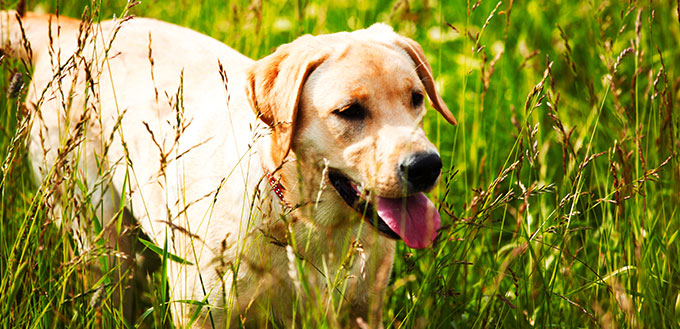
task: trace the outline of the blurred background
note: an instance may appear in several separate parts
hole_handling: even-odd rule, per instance
[[[431,110],[424,124],[429,137],[440,149],[446,168],[440,184],[430,195],[440,207],[444,227],[433,249],[414,251],[400,243],[383,311],[386,328],[531,328],[535,327],[670,328],[680,326],[680,160],[676,157],[680,147],[680,66],[680,25],[678,1],[499,1],[387,0],[365,1],[159,1],[145,0],[131,7],[124,1],[27,1],[28,10],[78,17],[89,11],[98,21],[129,15],[157,18],[202,32],[255,59],[304,34],[318,34],[365,28],[376,22],[385,22],[401,34],[420,42],[433,68],[440,93],[460,124],[452,127]],[[32,182],[21,128],[20,100],[26,89],[9,88],[16,72],[30,76],[24,65],[6,57],[0,61],[0,158],[2,162],[2,224],[0,230],[0,322],[5,327],[63,327],[120,326],[120,316],[106,304],[91,306],[93,293],[79,284],[83,267],[73,262],[78,253],[66,232],[46,223],[37,190]],[[160,306],[164,303],[161,287],[144,297],[148,307],[136,324],[145,327],[169,326]],[[320,317],[309,317],[306,327],[332,327]],[[0,1],[0,9],[13,9],[17,1]],[[158,273],[149,280],[161,282]]]

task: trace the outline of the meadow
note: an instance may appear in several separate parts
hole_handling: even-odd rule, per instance
[[[460,124],[451,127],[433,110],[423,123],[430,139],[438,145],[445,167],[439,186],[429,194],[441,210],[443,227],[433,247],[415,251],[400,243],[382,309],[384,328],[680,328],[680,110],[680,1],[663,0],[641,1],[386,0],[284,1],[144,1],[129,8],[125,1],[92,1],[28,0],[28,9],[78,17],[87,11],[95,21],[129,14],[156,18],[200,31],[256,59],[303,34],[322,34],[367,27],[381,21],[421,44],[434,71],[439,91]],[[27,89],[31,69],[20,62],[0,55],[0,324],[1,328],[170,327],[164,277],[158,272],[148,274],[150,288],[142,298],[137,323],[123,323],[119,309],[102,297],[112,293],[105,280],[96,290],[87,286],[87,267],[68,228],[53,224],[45,198],[51,188],[32,177],[26,146],[26,118],[21,101]],[[306,314],[299,325],[305,328],[335,327],[321,308]],[[69,182],[73,202],[63,210],[65,216],[76,216],[88,206],[86,198],[77,197],[78,181]],[[0,1],[0,9],[13,9],[17,1]],[[23,73],[23,85],[16,74]]]

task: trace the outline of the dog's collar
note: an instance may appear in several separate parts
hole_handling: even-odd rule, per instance
[[[281,185],[280,179],[275,178],[269,171],[263,168],[268,182],[271,187],[271,188],[274,193],[280,200],[284,205],[288,207],[289,206],[285,199],[284,198],[284,193],[285,189],[282,184]]]

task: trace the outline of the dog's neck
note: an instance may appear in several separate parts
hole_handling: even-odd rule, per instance
[[[272,191],[287,207],[288,205],[283,195],[283,191],[286,189],[281,184],[280,180],[275,178],[274,175],[265,168],[261,168],[264,170],[264,174],[267,176],[267,180],[272,189]]]
[[[258,154],[260,159],[263,172],[263,176],[262,179],[266,181],[269,186],[266,193],[271,196],[271,202],[276,203],[280,203],[285,211],[285,208],[292,209],[292,205],[294,204],[294,200],[289,200],[286,192],[287,188],[286,184],[287,180],[285,178],[283,164],[276,164],[271,155],[271,140],[268,135],[258,143]],[[290,156],[283,161],[295,161],[293,157]]]

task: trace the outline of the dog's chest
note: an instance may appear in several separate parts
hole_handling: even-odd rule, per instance
[[[324,232],[303,223],[293,224],[298,245],[297,249],[281,242],[285,241],[287,229],[281,225],[274,225],[262,230],[263,234],[255,240],[258,252],[249,253],[247,260],[248,267],[239,287],[239,304],[242,306],[254,304],[271,307],[278,320],[291,321],[291,303],[297,303],[298,309],[312,307],[320,301],[326,306],[348,309],[353,316],[365,316],[372,298],[380,295],[384,288],[391,269],[395,243],[392,241],[368,232],[357,237],[357,227],[330,232]]]

